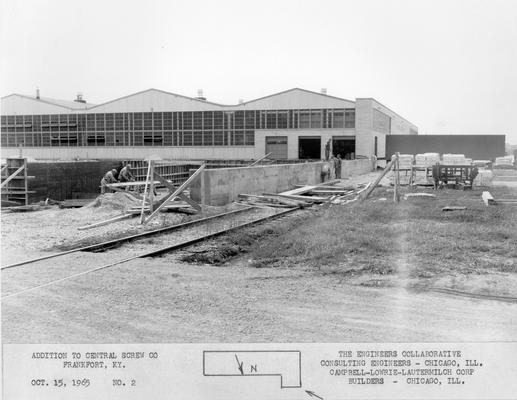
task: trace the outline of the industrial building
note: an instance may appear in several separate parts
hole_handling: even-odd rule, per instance
[[[325,159],[327,151],[346,159],[376,156],[382,160],[386,155],[386,137],[392,135],[417,135],[418,130],[416,126],[372,98],[358,98],[353,101],[328,95],[324,89],[321,93],[296,88],[234,105],[225,105],[207,101],[200,92],[197,97],[188,97],[155,89],[150,89],[98,105],[87,103],[80,95],[74,102],[39,97],[39,91],[35,97],[14,94],[1,98],[1,135],[2,157],[18,155],[40,159],[141,159],[151,154],[169,160],[257,159],[269,153],[276,159]]]

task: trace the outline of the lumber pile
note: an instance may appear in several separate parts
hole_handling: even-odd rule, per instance
[[[472,164],[472,159],[470,158],[466,158],[464,154],[443,154],[442,159],[442,164],[445,165],[468,165]]]
[[[327,203],[337,198],[344,196],[348,196],[356,192],[357,188],[349,186],[333,186],[340,180],[327,182],[317,185],[296,185],[294,189],[278,193],[262,193],[262,195],[252,194],[239,194],[239,202],[258,207],[276,207],[295,208],[293,207],[303,208],[308,207],[314,204],[320,204]]]

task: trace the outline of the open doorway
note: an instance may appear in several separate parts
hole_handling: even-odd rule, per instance
[[[342,159],[355,159],[355,138],[347,137],[333,137],[332,142],[332,152],[334,156],[340,155]]]
[[[321,137],[299,137],[299,154],[298,159],[321,159]]]

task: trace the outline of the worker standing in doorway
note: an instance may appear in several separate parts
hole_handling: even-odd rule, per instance
[[[341,179],[341,173],[342,161],[341,156],[342,155],[338,154],[336,160],[336,177],[337,179]]]
[[[105,174],[101,180],[101,194],[107,193],[106,192],[106,190],[111,191],[108,187],[107,189],[107,184],[116,183],[118,182],[117,177],[117,171],[116,169],[112,169]]]

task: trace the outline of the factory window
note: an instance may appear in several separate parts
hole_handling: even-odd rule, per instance
[[[124,132],[116,132],[115,135],[115,145],[120,146],[124,145]]]
[[[33,130],[34,132],[38,132],[41,131],[41,115],[36,115],[34,116],[33,117]]]
[[[206,146],[213,146],[213,132],[211,131],[204,131],[203,134],[203,145]]]
[[[224,145],[224,132],[220,131],[215,131],[214,134],[214,144],[215,146],[219,146]]]
[[[177,132],[173,132],[173,146],[179,146],[180,144],[180,134]]]
[[[355,109],[345,109],[345,128],[355,128]]]
[[[302,110],[304,111],[299,111],[299,128],[301,129],[306,128],[310,128],[310,112],[308,111]]]
[[[321,110],[317,111],[312,111],[311,114],[311,128],[321,128],[322,126],[322,115]]]
[[[223,112],[219,112],[218,111],[214,112],[214,129],[223,129]]]
[[[77,146],[78,138],[77,133],[70,133],[68,139],[68,145],[71,146]]]
[[[237,146],[241,146],[244,145],[244,131],[240,130],[234,133],[234,142],[233,144]]]
[[[253,130],[249,130],[245,131],[245,145],[254,145],[255,141],[255,137],[254,132]]]
[[[77,131],[77,115],[73,115],[73,114],[68,116],[68,127],[70,131]]]
[[[95,115],[93,114],[87,114],[86,117],[86,130],[90,131],[94,131],[95,129]]]
[[[225,112],[224,115],[224,129],[232,129],[233,123],[233,116],[234,112]]]
[[[46,133],[42,133],[41,140],[43,146],[49,146],[50,144],[50,133],[44,132]]]
[[[194,131],[193,134],[193,145],[196,146],[202,146],[203,144],[203,138],[202,131]]]
[[[266,129],[277,129],[277,113],[273,111],[268,111],[270,112],[266,112]]]
[[[153,134],[153,145],[156,146],[163,146],[163,134],[160,130],[160,132],[156,132],[156,130]]]
[[[105,126],[106,131],[113,131],[114,129],[114,118],[113,114],[106,114],[105,121],[106,125]]]
[[[135,132],[133,138],[133,145],[136,146],[142,146],[143,144],[143,132]]]
[[[179,130],[183,129],[183,124],[182,113],[176,112],[174,112],[173,115],[173,123],[174,129],[179,129]]]
[[[183,132],[183,146],[192,146],[193,144],[193,136],[192,132]]]
[[[142,113],[134,113],[133,116],[133,129],[136,130],[140,131],[144,128],[143,127]]]
[[[164,113],[163,114],[163,129],[167,130],[171,130],[173,129],[172,118],[172,113],[170,112],[166,112]]]
[[[152,146],[153,144],[153,132],[151,131],[144,131],[143,134],[143,142],[144,146]]]
[[[280,129],[287,129],[288,127],[288,116],[289,116],[287,111],[278,111],[277,114],[277,128]]]
[[[161,112],[156,112],[158,113],[154,113],[153,118],[153,129],[156,131],[160,131],[163,129],[162,114]]]
[[[117,130],[123,130],[124,128],[124,114],[120,113],[118,113],[114,115],[114,128]]]
[[[149,112],[145,113],[143,113],[143,129],[146,130],[152,130],[153,125],[153,114]]]
[[[344,128],[344,112],[339,110],[334,110],[332,116],[332,123],[331,127],[334,128]]]
[[[114,146],[115,142],[115,136],[113,132],[107,132],[105,135],[106,140],[105,143],[106,146]]]
[[[104,131],[105,129],[105,125],[104,114],[96,114],[96,130],[99,131]]]
[[[170,131],[164,131],[163,136],[163,145],[166,146],[172,146],[173,144],[173,133]],[[165,114],[164,117],[165,119]]]
[[[245,115],[244,111],[236,111],[234,115],[234,128],[237,129],[244,129],[245,122],[244,121],[244,115]]]
[[[254,129],[255,127],[255,112],[253,111],[245,111],[245,128],[248,129]]]
[[[289,112],[290,116],[290,127],[293,129],[297,129],[298,127],[298,112],[296,111],[291,111]]]
[[[192,129],[192,121],[193,113],[191,112],[184,112],[182,113],[183,123],[183,129],[188,130]]]
[[[24,116],[24,121],[23,123],[25,132],[32,132],[33,128],[32,117],[31,115],[26,115],[28,116]]]
[[[213,112],[209,111],[211,112],[204,112],[203,115],[203,129],[212,129],[213,127]]]
[[[50,127],[51,131],[55,131],[55,132],[59,131],[59,116],[57,115],[51,115],[50,118]]]
[[[203,113],[201,112],[194,112],[193,115],[193,129],[198,130],[204,129],[203,128]]]

